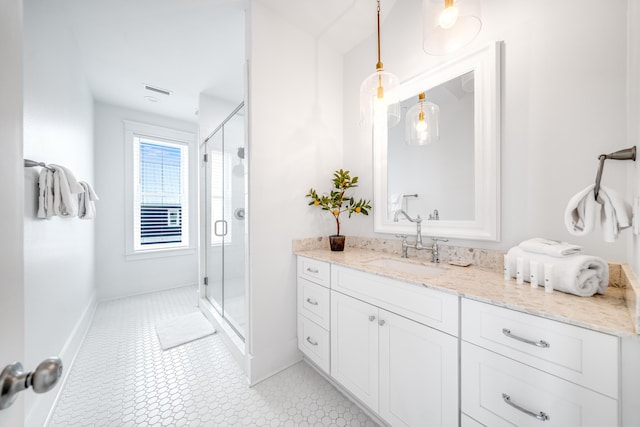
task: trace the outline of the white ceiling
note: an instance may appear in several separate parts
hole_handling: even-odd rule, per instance
[[[96,100],[195,122],[199,93],[205,93],[235,104],[243,100],[244,84],[245,43],[244,10],[248,1],[242,0],[61,0],[78,45],[87,80]],[[375,31],[376,0],[257,0],[278,14],[342,53],[347,52]],[[151,93],[144,89],[144,83],[173,91],[171,96]],[[392,8],[396,0],[385,0],[382,4],[383,20]],[[159,102],[149,102],[144,96],[153,96]]]

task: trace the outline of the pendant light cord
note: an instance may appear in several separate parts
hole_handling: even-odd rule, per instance
[[[383,69],[383,65],[381,61],[381,53],[380,32],[381,34],[380,27],[380,0],[377,0],[377,45],[378,63],[376,64],[376,68],[377,70],[381,70]]]

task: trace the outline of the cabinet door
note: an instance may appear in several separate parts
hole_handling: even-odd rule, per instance
[[[449,426],[458,425],[458,347],[456,338],[431,328],[392,313],[380,309],[379,317],[380,397],[380,415],[393,426]]]
[[[331,376],[335,379],[354,395],[373,410],[378,412],[378,308],[371,305],[337,292],[331,292]]]

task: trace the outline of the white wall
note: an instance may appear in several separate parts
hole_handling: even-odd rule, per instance
[[[249,48],[249,171],[250,178],[248,216],[250,235],[250,255],[251,333],[247,340],[250,362],[250,380],[254,382],[271,374],[300,358],[296,343],[295,260],[291,250],[292,238],[329,234],[334,229],[330,220],[308,206],[304,196],[310,187],[328,186],[334,170],[342,165],[342,81],[342,61],[340,56],[300,28],[284,20],[259,2],[252,1],[248,27],[250,31]]]
[[[78,60],[75,42],[58,7],[43,0],[27,0],[24,4],[24,158],[59,164],[69,167],[78,179],[94,183],[93,150],[93,101]],[[45,358],[54,355],[66,356],[64,363],[68,366],[79,336],[74,334],[86,317],[95,297],[94,252],[94,221],[56,217],[48,220],[36,219],[38,189],[37,180],[39,168],[24,169],[25,183],[24,254],[25,284],[26,369],[32,369]],[[27,394],[29,425],[42,425],[47,406],[55,396],[55,392],[45,395]]]
[[[640,3],[633,0],[627,0],[628,12],[627,16],[628,32],[627,50],[629,63],[627,69],[628,106],[627,117],[628,141],[627,146],[638,146],[640,143],[640,111],[640,81],[638,77],[640,74]],[[631,248],[629,252],[629,260],[636,274],[640,274],[640,237],[634,236],[631,243]],[[636,166],[633,170],[630,170],[628,175],[630,184],[628,194],[631,201],[635,197],[640,196],[640,167]],[[640,217],[635,220],[640,222]]]
[[[23,73],[23,25],[22,0],[13,0],[0,2],[0,53],[2,60],[0,71],[0,90],[3,95],[0,99],[0,169],[0,178],[5,185],[0,186],[0,198],[3,202],[3,219],[0,223],[0,232],[2,239],[0,246],[0,343],[0,366],[24,359],[24,337],[23,246],[23,169],[22,165],[23,115],[23,97],[22,93]],[[10,408],[0,411],[0,426],[17,426],[22,424],[24,419],[24,397],[19,397]]]
[[[570,197],[594,181],[598,155],[627,147],[626,106],[626,2],[568,0],[561,2],[516,0],[512,1],[486,0],[482,2],[483,27],[479,37],[466,49],[473,49],[494,40],[504,40],[502,71],[502,241],[496,244],[470,241],[450,241],[455,245],[505,249],[529,237],[540,236],[571,241],[585,246],[586,251],[613,261],[627,261],[626,246],[630,232],[614,244],[604,243],[600,230],[587,237],[577,238],[566,232],[563,223],[564,210]],[[372,36],[344,57],[344,141],[344,167],[360,170],[363,189],[372,194],[372,162],[370,130],[358,127],[359,83],[375,69],[375,40]],[[386,70],[393,72],[403,81],[453,57],[432,57],[421,51],[421,0],[405,0],[397,3],[382,27],[382,58]],[[636,166],[632,162],[610,162],[605,167],[603,183],[625,195],[628,185],[625,171]],[[353,234],[373,235],[372,220],[359,223]]]
[[[193,251],[187,255],[173,256],[157,258],[128,260],[125,256],[126,237],[125,228],[125,216],[128,212],[125,207],[125,162],[125,133],[123,120],[127,120],[189,132],[198,134],[196,124],[100,103],[94,105],[95,119],[95,175],[96,189],[100,198],[97,206],[96,229],[96,272],[98,295],[100,299],[116,298],[181,286],[194,285],[198,282],[198,267],[197,254]],[[197,234],[195,223],[197,207],[195,203],[191,206],[192,232],[194,247]],[[196,186],[196,172],[194,167],[191,171],[190,182]],[[190,154],[195,157],[197,148],[190,146]]]

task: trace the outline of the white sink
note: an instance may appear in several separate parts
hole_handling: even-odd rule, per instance
[[[425,278],[433,278],[447,271],[446,268],[433,265],[427,265],[427,264],[388,258],[379,258],[365,263],[366,265],[380,268],[389,271],[414,275]]]

